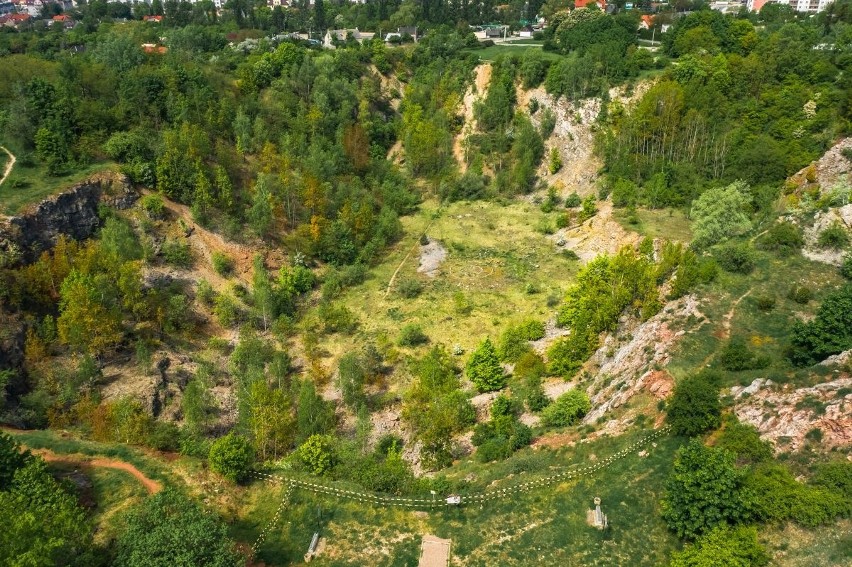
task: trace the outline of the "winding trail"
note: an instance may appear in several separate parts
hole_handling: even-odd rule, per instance
[[[2,185],[10,174],[16,162],[16,156],[11,153],[6,147],[0,145],[0,150],[1,150],[8,154],[9,158],[10,158],[4,169],[3,175],[0,179],[0,185]]]
[[[126,472],[138,480],[146,489],[151,494],[155,494],[164,488],[161,483],[148,477],[133,465],[124,461],[99,457],[90,459],[82,455],[61,455],[47,449],[32,449],[32,453],[39,456],[48,462],[78,465],[82,467],[86,467],[109,468]]]

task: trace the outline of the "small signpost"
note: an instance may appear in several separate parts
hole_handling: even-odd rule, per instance
[[[598,497],[595,497],[594,500],[595,507],[594,516],[594,526],[601,530],[606,529],[607,525],[607,516],[603,514],[600,505],[602,500]]]

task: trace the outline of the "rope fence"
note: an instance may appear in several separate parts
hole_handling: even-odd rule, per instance
[[[435,508],[441,506],[481,503],[506,497],[567,480],[590,476],[596,473],[669,432],[671,426],[665,426],[616,453],[594,464],[565,471],[512,486],[444,499],[430,498],[396,497],[370,492],[363,492],[341,488],[313,479],[309,481],[282,474],[275,475],[255,471],[251,473],[258,479],[275,483],[289,485],[288,496],[292,489],[297,488],[310,492],[379,506],[409,508]],[[456,498],[451,503],[450,498]]]

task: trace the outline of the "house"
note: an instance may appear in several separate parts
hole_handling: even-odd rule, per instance
[[[828,5],[835,0],[748,0],[746,6],[751,11],[759,11],[765,4],[772,3],[776,3],[789,5],[794,11],[799,12],[815,13],[824,11]]]
[[[574,5],[575,9],[580,8],[584,8],[591,4],[597,4],[601,10],[606,11],[606,0],[575,0]]]
[[[639,29],[643,29],[647,30],[652,28],[654,24],[654,16],[650,15],[642,15],[640,19]]]
[[[0,16],[0,25],[17,29],[19,29],[32,21],[32,17],[26,13],[16,13],[14,14],[9,14]]]
[[[15,4],[8,0],[0,0],[0,16],[7,14],[14,13],[16,10]]]
[[[71,29],[77,24],[70,15],[65,14],[61,14],[52,17],[52,24],[61,24],[64,29]]]
[[[168,49],[166,46],[159,45],[151,43],[145,43],[141,45],[143,51],[147,54],[157,54],[161,55],[167,53]]]
[[[143,21],[148,22],[161,23],[163,19],[163,15],[146,15],[143,17]]]
[[[370,32],[361,32],[356,28],[354,29],[350,29],[328,30],[327,31],[323,39],[323,46],[327,48],[334,48],[336,43],[342,43],[347,41],[349,37],[359,42],[372,40],[375,34]]]

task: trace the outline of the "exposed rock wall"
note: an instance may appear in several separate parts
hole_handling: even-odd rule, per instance
[[[138,194],[125,176],[113,173],[104,173],[92,177],[36,205],[28,211],[20,215],[0,220],[0,253],[7,253],[13,250],[17,251],[18,260],[26,263],[36,260],[41,252],[53,247],[60,235],[65,235],[77,240],[85,239],[93,235],[100,224],[98,208],[101,203],[120,209],[129,208],[138,198]]]

